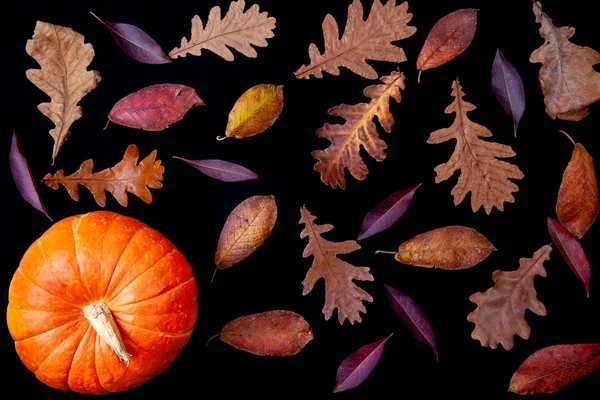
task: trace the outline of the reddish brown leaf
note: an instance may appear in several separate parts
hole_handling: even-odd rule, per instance
[[[488,346],[495,349],[499,343],[507,350],[513,349],[514,341],[514,334],[518,335],[524,339],[528,339],[530,334],[530,328],[525,319],[525,311],[528,309],[540,316],[546,316],[545,306],[537,299],[537,295],[534,285],[534,279],[536,275],[547,276],[543,263],[549,259],[552,248],[546,245],[534,253],[533,258],[521,258],[519,270],[508,272],[497,270],[491,275],[496,285],[483,293],[479,292],[470,296],[469,300],[479,306],[466,317],[468,321],[475,323],[475,328],[472,333],[472,338],[480,341],[482,346]]]
[[[576,238],[569,233],[565,228],[552,218],[548,217],[547,222],[548,231],[563,258],[570,268],[586,288],[587,296],[589,299],[589,286],[591,270],[587,257],[581,245]]]
[[[219,335],[221,340],[235,348],[257,355],[280,356],[288,356],[298,354],[314,337],[310,326],[301,315],[291,311],[279,310],[266,312],[240,317],[226,324]]]
[[[367,293],[352,282],[353,279],[364,281],[372,281],[373,277],[369,272],[369,267],[356,267],[338,258],[338,254],[346,254],[360,249],[360,245],[354,240],[349,240],[342,242],[331,242],[321,237],[322,234],[330,231],[334,228],[332,224],[318,225],[314,223],[315,217],[303,206],[301,210],[300,224],[306,224],[300,235],[301,238],[309,237],[309,242],[303,253],[304,258],[314,255],[314,261],[303,282],[303,295],[309,294],[316,282],[323,277],[325,281],[325,304],[322,310],[327,321],[331,316],[334,310],[338,308],[338,319],[340,324],[344,323],[345,319],[349,320],[351,324],[362,321],[360,314],[366,312],[363,301],[373,302],[373,298]]]
[[[470,268],[484,260],[496,249],[487,238],[472,228],[461,226],[448,226],[420,234],[400,245],[397,252],[379,251],[375,253],[388,253],[395,254],[395,259],[404,264],[430,268],[439,268],[449,270],[458,270]]]
[[[123,98],[116,103],[110,112],[108,117],[110,121],[129,127],[151,131],[159,131],[165,129],[170,125],[182,119],[189,110],[204,103],[198,96],[193,88],[179,84],[157,84],[139,90]]]
[[[549,346],[537,351],[528,357],[525,361],[513,375],[510,382],[509,391],[519,394],[545,394],[552,393],[580,378],[593,372],[600,367],[600,342],[591,344],[570,344]]]
[[[393,98],[398,104],[401,100],[400,90],[404,88],[404,74],[396,71],[380,79],[383,84],[370,85],[364,90],[363,94],[372,100],[368,103],[361,103],[354,105],[343,104],[332,108],[328,111],[329,115],[345,118],[346,124],[326,124],[316,132],[316,136],[328,139],[332,144],[324,150],[316,150],[311,153],[319,161],[314,165],[314,169],[321,174],[321,180],[335,189],[339,186],[344,190],[346,186],[344,174],[346,168],[357,180],[364,180],[368,172],[367,168],[361,157],[360,151],[362,146],[377,161],[383,161],[386,156],[385,151],[387,144],[379,138],[376,125],[372,120],[376,117],[385,131],[389,134],[395,121],[389,109],[389,99]]]
[[[423,70],[434,68],[443,64],[453,59],[465,51],[472,41],[476,30],[477,20],[477,9],[469,8],[457,10],[445,16],[438,20],[429,33],[426,39],[417,61],[417,69],[419,70],[418,81],[420,81],[420,75]]]
[[[571,159],[564,172],[557,199],[556,210],[558,219],[563,226],[577,238],[581,239],[597,218],[600,208],[597,181],[592,157],[589,154],[582,144],[576,143],[565,133],[574,145]]]
[[[225,269],[239,262],[247,257],[251,254],[266,240],[273,230],[277,217],[277,208],[274,197],[275,196],[253,196],[240,203],[229,215],[222,229],[216,251],[215,256],[215,263],[218,269]]]

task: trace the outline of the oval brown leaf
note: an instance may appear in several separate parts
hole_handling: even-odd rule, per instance
[[[470,8],[456,10],[438,20],[429,33],[426,39],[417,61],[417,69],[419,69],[419,83],[421,71],[437,67],[453,59],[465,51],[472,41],[475,33],[477,22],[477,13],[478,9]]]
[[[462,226],[448,226],[420,234],[400,245],[398,250],[395,254],[395,259],[402,263],[422,267],[456,270],[466,269],[474,266],[484,260],[496,249],[487,238],[474,229]]]
[[[301,315],[291,311],[275,310],[241,317],[230,322],[223,327],[219,339],[233,347],[256,355],[283,356],[297,355],[314,337],[310,326]]]
[[[571,158],[564,172],[557,199],[556,211],[559,222],[572,234],[579,239],[585,234],[597,218],[600,208],[597,181],[592,157],[590,155],[582,144],[574,142],[567,134],[563,132],[573,143],[574,147]]]
[[[283,85],[261,84],[253,87],[244,92],[234,105],[228,117],[228,124],[226,128],[226,137],[243,138],[253,136],[264,131],[275,123],[281,112],[283,107]]]
[[[235,264],[244,259],[254,252],[267,238],[271,233],[277,218],[277,208],[274,197],[275,196],[254,196],[245,200],[236,207],[229,215],[221,232],[215,256],[215,263],[218,269],[225,269]]]

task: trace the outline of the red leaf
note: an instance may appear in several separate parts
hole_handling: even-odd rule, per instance
[[[587,292],[587,296],[589,299],[589,285],[591,270],[587,257],[581,245],[575,237],[565,228],[556,221],[550,217],[548,217],[547,222],[548,230],[553,241],[556,245],[560,253],[565,261],[578,278],[585,286]]]
[[[213,178],[227,182],[236,182],[257,179],[258,175],[242,166],[222,160],[211,159],[207,160],[189,160],[181,157],[173,156],[173,158],[179,159],[191,165],[203,173]]]
[[[339,366],[336,377],[336,383],[334,389],[334,393],[343,391],[354,388],[363,382],[371,373],[379,361],[382,355],[385,343],[394,334],[390,334],[389,336],[377,342],[365,345],[345,359]]]
[[[600,344],[571,344],[550,346],[537,351],[528,357],[525,361],[513,375],[509,387],[509,391],[519,394],[546,394],[555,392],[564,386],[583,376],[590,374],[600,367]]]
[[[193,88],[179,84],[157,84],[142,89],[123,98],[116,103],[110,112],[108,117],[110,121],[129,127],[151,131],[159,131],[182,119],[189,110],[204,103],[198,96]]]

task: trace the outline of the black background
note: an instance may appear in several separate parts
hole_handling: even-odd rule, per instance
[[[388,146],[386,159],[380,164],[364,154],[370,173],[362,183],[347,175],[347,190],[334,190],[321,183],[310,152],[329,145],[313,133],[326,122],[337,122],[326,111],[335,104],[364,102],[363,88],[374,83],[342,68],[340,76],[325,75],[323,79],[297,80],[292,73],[309,61],[307,49],[312,41],[322,48],[321,22],[331,12],[343,30],[350,0],[300,2],[259,0],[260,7],[277,19],[274,36],[253,60],[235,52],[235,61],[228,62],[208,51],[163,65],[146,65],[130,59],[117,46],[107,29],[89,14],[89,10],[108,20],[138,25],[168,52],[190,34],[190,19],[197,13],[205,22],[212,5],[227,11],[228,1],[110,1],[97,2],[2,1],[3,56],[1,150],[7,157],[2,166],[3,258],[0,279],[6,309],[9,282],[26,248],[51,226],[48,220],[20,198],[7,168],[10,139],[14,128],[36,180],[60,168],[72,174],[84,160],[92,158],[98,171],[119,162],[128,144],[136,143],[143,158],[155,148],[166,169],[162,190],[152,190],[153,200],[149,206],[130,194],[128,208],[121,207],[109,194],[106,209],[140,219],[169,238],[192,264],[199,287],[199,316],[192,339],[167,371],[119,398],[181,396],[208,398],[239,396],[324,396],[332,392],[338,363],[361,346],[394,333],[377,368],[361,386],[335,396],[363,398],[451,396],[455,398],[517,398],[507,392],[510,377],[529,354],[550,344],[600,342],[600,302],[593,272],[590,299],[585,298],[585,289],[555,250],[546,265],[548,278],[535,278],[537,294],[548,310],[547,317],[525,314],[532,331],[529,341],[516,338],[513,350],[483,348],[470,337],[474,325],[465,318],[475,307],[468,297],[493,285],[491,274],[496,269],[515,270],[521,257],[528,257],[551,240],[546,229],[546,216],[553,216],[562,173],[571,156],[572,144],[557,131],[564,128],[594,156],[600,153],[597,137],[600,105],[591,106],[591,114],[581,122],[552,121],[546,114],[538,78],[539,65],[528,62],[531,52],[542,44],[529,1],[409,1],[417,33],[396,44],[404,48],[409,60],[399,66],[407,78],[401,104],[390,105],[396,122],[390,135],[379,129]],[[299,209],[304,204],[322,222],[336,226],[325,238],[336,241],[356,238],[365,213],[392,193],[421,183],[412,205],[393,228],[360,242],[362,249],[344,257],[349,262],[370,267],[375,280],[358,284],[374,297],[361,323],[339,325],[336,313],[328,322],[323,319],[324,287],[322,279],[308,296],[302,296],[302,281],[313,260],[301,258],[307,240],[300,240]],[[450,194],[457,176],[435,185],[433,168],[449,159],[455,142],[428,146],[429,132],[450,126],[454,117],[443,113],[451,99],[451,81],[458,76],[469,101],[478,106],[468,117],[493,131],[492,140],[512,146],[518,155],[511,160],[524,172],[514,204],[505,204],[505,212],[471,212],[470,197],[456,207]],[[84,116],[70,127],[72,134],[51,167],[52,138],[47,134],[53,124],[35,108],[48,97],[26,79],[25,70],[39,66],[25,51],[25,42],[32,36],[36,20],[71,27],[93,44],[96,54],[90,68],[101,72],[102,82],[80,102]],[[235,317],[275,309],[288,309],[302,314],[313,328],[315,337],[300,354],[292,357],[260,357],[236,350],[217,340],[205,347],[206,340]],[[431,270],[399,264],[390,256],[373,254],[376,249],[394,250],[401,242],[428,230],[454,224],[476,228],[499,249],[477,267],[462,271]],[[145,86],[160,83],[180,83],[194,87],[205,103],[163,132],[145,132],[113,124],[103,132],[109,111],[117,100]],[[254,254],[230,269],[219,272],[212,286],[213,258],[220,230],[229,212],[245,198],[258,194],[274,194],[280,214],[272,235]],[[430,28],[442,16],[465,6],[479,8],[477,30],[471,46],[461,55],[447,64],[424,72],[418,85],[415,61]],[[284,84],[285,107],[275,126],[252,138],[219,142],[214,137],[223,134],[232,105],[245,90],[258,83]],[[527,95],[526,110],[515,140],[510,119],[492,94],[489,72],[498,47],[521,74]],[[383,288],[384,282],[408,294],[421,306],[434,327],[440,358],[438,362],[429,348],[413,339],[389,307]],[[46,387],[20,362],[7,328],[2,330],[3,395],[79,396]],[[596,17],[584,0],[544,1],[544,9],[558,26],[574,26],[577,30],[572,42],[600,49]],[[173,155],[194,159],[218,158],[241,164],[259,174],[259,180],[229,184],[211,179],[177,159]],[[79,202],[72,201],[63,187],[57,192],[39,183],[40,194],[53,220],[100,209],[84,187]],[[576,399],[600,394],[599,373],[578,380],[547,399]],[[581,240],[593,267],[600,260],[597,225]],[[399,65],[371,61],[381,77]],[[368,11],[372,0],[363,1]]]

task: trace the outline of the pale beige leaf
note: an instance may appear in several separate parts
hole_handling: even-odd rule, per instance
[[[379,0],[375,0],[372,5],[367,19],[363,21],[363,7],[360,0],[354,0],[348,9],[347,21],[341,39],[338,26],[333,16],[329,14],[325,17],[322,25],[324,40],[324,51],[322,55],[314,43],[310,44],[309,51],[310,64],[301,66],[295,73],[296,77],[309,79],[312,74],[317,78],[322,78],[323,71],[335,75],[340,75],[339,67],[345,67],[357,74],[369,79],[376,79],[379,75],[365,60],[385,61],[398,63],[406,60],[406,56],[402,48],[395,46],[391,42],[411,37],[416,31],[416,27],[407,26],[413,15],[407,12],[408,2],[396,6],[396,0],[388,0],[384,6]]]
[[[162,187],[161,181],[164,170],[160,160],[156,160],[157,150],[153,151],[138,164],[139,152],[136,146],[132,144],[128,147],[122,160],[113,167],[93,173],[94,163],[91,159],[84,161],[81,165],[79,170],[69,176],[65,176],[63,170],[58,170],[55,175],[47,174],[43,179],[46,185],[54,189],[58,189],[60,184],[64,186],[73,200],[78,201],[79,197],[78,185],[85,186],[90,190],[98,204],[103,208],[106,204],[106,198],[105,191],[109,191],[124,208],[128,205],[128,199],[127,192],[134,194],[148,204],[152,202],[152,196],[148,188],[158,189]]]
[[[472,333],[472,338],[480,341],[482,346],[488,346],[495,349],[499,343],[507,350],[513,349],[514,341],[514,334],[518,335],[524,339],[528,339],[530,335],[530,328],[525,318],[525,311],[528,309],[540,316],[546,316],[545,306],[537,299],[537,295],[534,285],[534,279],[536,275],[547,276],[543,263],[550,259],[551,246],[545,245],[533,254],[533,258],[521,258],[519,270],[509,272],[498,270],[491,275],[496,285],[483,293],[479,292],[470,296],[470,300],[479,306],[466,317],[468,321],[475,323],[475,328]]]
[[[221,9],[217,6],[211,8],[205,29],[201,19],[197,15],[193,17],[191,37],[189,41],[184,37],[181,42],[181,46],[172,50],[169,54],[170,58],[184,57],[188,54],[199,56],[203,48],[211,51],[228,61],[233,61],[234,57],[228,46],[251,58],[257,58],[256,50],[251,46],[266,47],[268,43],[266,39],[275,36],[272,31],[275,27],[276,18],[268,17],[266,12],[259,12],[259,6],[254,4],[244,12],[245,0],[232,1],[226,15],[221,20]]]
[[[512,157],[516,155],[510,146],[484,141],[479,137],[492,137],[492,132],[485,127],[469,120],[466,113],[475,109],[474,105],[463,100],[464,93],[457,78],[452,84],[452,95],[456,98],[445,110],[446,114],[457,113],[452,126],[432,132],[427,143],[432,144],[442,143],[452,139],[456,139],[456,147],[449,161],[436,167],[436,183],[449,179],[456,171],[460,169],[460,175],[456,184],[451,193],[454,197],[454,205],[460,204],[471,191],[471,205],[474,213],[482,206],[489,215],[494,206],[503,212],[504,202],[514,203],[513,192],[518,191],[518,186],[508,179],[522,179],[524,175],[517,166],[497,159]]]
[[[47,103],[42,103],[37,107],[42,113],[53,121],[56,127],[49,131],[54,140],[52,156],[53,163],[59,151],[70,134],[69,130],[72,123],[82,116],[82,109],[77,104],[84,96],[97,86],[101,79],[100,74],[96,71],[88,71],[87,68],[94,57],[94,50],[91,44],[84,42],[84,36],[69,28],[38,21],[35,28],[33,38],[26,42],[26,52],[39,63],[42,69],[30,69],[26,71],[27,78],[50,97],[52,101]]]

